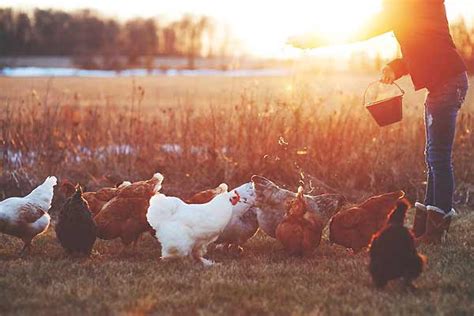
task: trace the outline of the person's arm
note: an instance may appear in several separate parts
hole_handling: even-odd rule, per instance
[[[368,40],[369,39],[383,34],[392,31],[393,27],[393,15],[386,10],[383,11],[374,16],[350,36],[346,40],[340,41],[334,41],[316,33],[299,36],[290,38],[288,42],[291,45],[298,48],[316,48],[333,45],[341,44],[345,44]]]
[[[403,76],[408,74],[409,73],[407,65],[403,59],[401,57],[390,62],[387,66],[389,66],[393,71],[395,76],[395,80],[398,79]]]
[[[386,11],[382,11],[373,17],[359,28],[349,39],[349,42],[357,42],[364,41],[369,39],[392,31],[393,27],[392,16]]]

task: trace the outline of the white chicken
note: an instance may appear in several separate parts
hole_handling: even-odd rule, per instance
[[[31,193],[24,197],[12,197],[0,202],[0,232],[17,237],[23,240],[24,244],[20,254],[24,254],[30,248],[33,238],[45,232],[50,224],[50,216],[47,211],[50,209],[53,196],[53,188],[57,183],[56,177],[52,176],[46,179],[41,185],[34,189]]]
[[[203,258],[209,244],[215,241],[219,236],[231,219],[233,206],[239,202],[240,197],[237,191],[227,192],[228,188],[226,184],[220,184],[223,192],[214,197],[210,202],[203,204],[187,204],[180,199],[175,197],[169,197],[159,193],[153,196],[150,200],[150,205],[147,212],[147,220],[150,225],[156,232],[156,237],[162,245],[162,259],[166,259],[189,256],[190,257],[206,266],[214,265],[213,261]]]

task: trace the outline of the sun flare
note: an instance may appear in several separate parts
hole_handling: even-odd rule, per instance
[[[32,8],[36,6],[60,8],[68,10],[74,10],[82,8],[92,8],[108,16],[114,16],[124,20],[135,17],[150,17],[175,18],[184,14],[205,15],[214,18],[220,22],[221,31],[226,34],[224,30],[227,26],[235,42],[233,46],[238,54],[250,54],[262,57],[286,57],[297,56],[302,51],[290,49],[285,43],[290,36],[315,31],[335,41],[340,41],[348,37],[356,29],[375,13],[381,9],[382,0],[313,0],[269,1],[242,0],[238,1],[192,0],[154,1],[138,0],[134,1],[118,0],[73,0],[62,2],[55,0],[3,0],[2,5],[12,5],[25,9]],[[447,13],[450,20],[456,19],[461,16],[472,22],[473,0],[446,0]],[[396,49],[395,41],[386,35],[384,40],[377,40],[363,46],[373,54],[381,54],[389,58]],[[341,55],[350,51],[347,47],[318,50],[315,54],[323,53]]]
[[[381,0],[363,0],[355,1],[347,0],[317,1],[306,1],[296,0],[289,3],[275,5],[272,9],[271,13],[263,17],[259,14],[246,13],[247,23],[243,24],[237,22],[233,23],[239,36],[243,38],[251,50],[261,56],[276,55],[284,56],[292,52],[285,45],[288,38],[296,34],[316,31],[331,40],[338,41],[344,40],[381,8]],[[255,12],[264,12],[264,4],[256,4]],[[260,28],[255,28],[256,20],[260,20]]]

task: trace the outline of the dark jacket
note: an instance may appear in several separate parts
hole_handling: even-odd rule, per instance
[[[424,88],[434,89],[456,75],[466,71],[466,67],[456,48],[449,31],[449,27],[445,9],[444,0],[384,0],[383,11],[364,28],[361,38],[367,38],[388,32],[392,30],[399,42],[403,58],[392,61],[389,65],[395,72],[397,79],[403,75],[410,74],[416,90]]]

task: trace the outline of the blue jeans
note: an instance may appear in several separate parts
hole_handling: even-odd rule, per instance
[[[452,149],[455,136],[456,122],[458,112],[465,99],[468,88],[468,79],[465,72],[452,78],[442,85],[434,89],[430,90],[425,103],[425,113],[426,145],[425,154],[427,166],[427,185],[425,199],[425,205],[435,206],[447,213],[451,212],[454,188],[454,177],[452,161]]]

